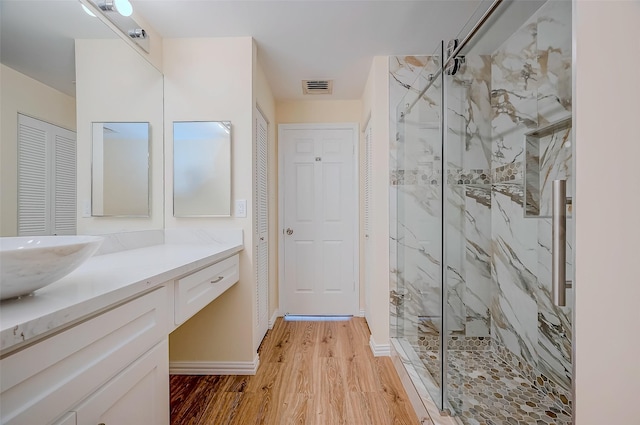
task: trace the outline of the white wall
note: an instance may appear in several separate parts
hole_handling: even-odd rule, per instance
[[[575,416],[577,425],[639,424],[638,405],[640,398],[640,340],[637,333],[640,328],[640,276],[638,268],[640,229],[638,218],[640,206],[637,172],[640,155],[640,131],[638,125],[640,114],[640,80],[637,73],[640,68],[640,1],[587,1],[575,0],[576,62],[575,100],[576,106],[576,195],[575,199],[576,235],[575,379],[576,391]]]
[[[137,230],[158,229],[163,228],[163,149],[163,75],[145,60],[132,48],[118,39],[108,40],[76,40],[75,50],[76,56],[77,146],[77,160],[78,234],[98,234]],[[85,204],[91,201],[91,158],[92,122],[149,122],[151,138],[151,165],[151,218],[82,217]]]
[[[388,79],[389,73],[388,56],[378,56],[374,58],[363,96],[363,106],[361,111],[363,122],[370,115],[372,130],[372,167],[374,171],[372,175],[371,208],[371,225],[370,242],[372,246],[372,264],[368,274],[372,277],[365,287],[365,297],[367,301],[365,313],[371,332],[372,345],[389,345],[389,281],[390,277],[389,262],[389,167],[389,88]],[[361,158],[364,159],[364,145],[361,143]],[[365,167],[361,166],[361,174]]]
[[[254,359],[253,334],[254,313],[253,304],[255,277],[253,262],[253,111],[255,107],[253,91],[253,64],[255,53],[253,41],[250,37],[195,39],[164,39],[165,105],[165,185],[166,227],[221,228],[235,227],[243,229],[245,249],[240,253],[240,281],[172,334],[170,338],[170,361],[221,361],[250,362]],[[173,121],[232,121],[232,199],[246,199],[248,213],[246,218],[174,218],[172,212],[172,174],[173,146],[172,125]]]
[[[0,194],[1,198],[0,207],[0,236],[17,236],[17,114],[21,113],[76,132],[76,110],[75,99],[18,72],[10,68],[0,64]]]

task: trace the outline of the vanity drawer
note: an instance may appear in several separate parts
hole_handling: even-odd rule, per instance
[[[69,411],[71,407],[106,382],[165,337],[168,329],[168,289],[164,286],[149,293],[103,313],[2,359],[0,365],[2,372],[0,376],[0,407],[2,424],[42,424],[49,423]]]
[[[229,258],[221,261],[176,281],[175,286],[175,324],[180,325],[216,298],[239,280],[239,257],[237,254]]]

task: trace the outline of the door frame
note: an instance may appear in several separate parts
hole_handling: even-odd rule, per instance
[[[302,124],[278,124],[278,297],[280,316],[284,316],[286,312],[283,295],[285,258],[284,247],[284,159],[283,132],[287,130],[353,130],[353,136],[353,176],[354,181],[353,236],[354,240],[353,249],[354,258],[353,265],[354,279],[356,283],[355,297],[356,303],[353,307],[353,315],[358,317],[360,310],[360,246],[360,240],[359,236],[360,224],[359,149],[360,136],[358,123],[306,123]]]

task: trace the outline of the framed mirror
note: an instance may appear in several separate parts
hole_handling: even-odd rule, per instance
[[[93,122],[92,130],[92,216],[149,217],[150,213],[150,128],[148,122]]]
[[[175,217],[227,217],[231,215],[231,121],[209,121],[207,122],[173,122],[173,168],[174,172],[173,211]]]

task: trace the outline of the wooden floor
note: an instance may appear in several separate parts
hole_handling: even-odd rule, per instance
[[[368,345],[369,330],[364,318],[354,318],[347,321],[285,322],[280,318],[265,338],[260,350],[260,366],[255,376],[197,376],[171,375],[171,425],[266,424],[337,425],[387,425],[406,424],[415,425],[419,423],[390,359],[386,357],[374,358]]]

